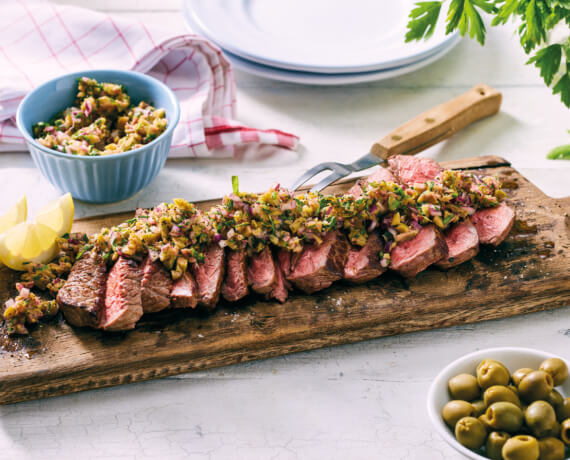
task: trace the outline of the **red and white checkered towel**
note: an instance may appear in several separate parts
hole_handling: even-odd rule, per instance
[[[264,130],[245,127],[235,121],[235,88],[230,64],[218,47],[203,37],[191,34],[172,36],[166,31],[148,27],[140,21],[117,18],[89,10],[74,7],[54,5],[48,2],[21,0],[3,3],[0,18],[0,150],[25,150],[23,140],[14,123],[14,119],[18,104],[29,90],[47,80],[65,73],[98,68],[127,69],[147,73],[167,84],[177,94],[181,107],[181,118],[173,138],[170,157],[228,157],[235,154],[237,144],[248,143],[271,144],[292,149],[297,148],[298,136],[273,129]]]

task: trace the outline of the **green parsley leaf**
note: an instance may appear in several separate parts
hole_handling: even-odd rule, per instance
[[[527,64],[533,64],[540,69],[540,74],[547,85],[551,84],[554,76],[560,67],[562,52],[562,46],[559,44],[554,44],[541,49],[532,57],[527,62]]]
[[[409,16],[411,19],[407,26],[408,30],[405,37],[405,41],[408,42],[415,40],[426,39],[432,36],[441,10],[442,2],[440,1],[426,1],[416,3],[416,7],[410,12]]]
[[[567,70],[566,74],[561,77],[553,88],[553,94],[557,94],[560,93],[561,99],[564,104],[568,107],[570,107],[570,61],[567,61],[566,64]]]
[[[562,145],[555,148],[550,151],[547,155],[547,159],[557,160],[561,159],[570,160],[570,144],[566,145]]]

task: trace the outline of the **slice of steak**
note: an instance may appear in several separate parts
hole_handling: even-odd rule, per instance
[[[212,244],[206,250],[204,262],[192,265],[192,273],[198,286],[198,300],[199,304],[210,309],[215,308],[218,302],[225,271],[225,256],[224,249],[219,247],[217,244]]]
[[[476,229],[478,234],[480,243],[496,246],[503,242],[508,235],[514,224],[515,212],[507,205],[502,203],[493,208],[489,208],[478,210],[472,217],[472,222]]]
[[[141,294],[141,289],[142,271],[138,263],[132,260],[120,256],[109,272],[106,285],[105,302],[105,306],[100,327],[106,330],[115,331],[133,329],[143,313]]]
[[[76,261],[72,268],[67,280],[64,285],[59,291],[56,299],[66,319],[70,324],[80,327],[87,326],[95,328],[98,327],[104,304],[105,295],[106,269],[106,264],[96,252],[92,251]]]
[[[193,276],[189,273],[185,272],[182,277],[175,281],[170,292],[170,296],[172,300],[172,306],[175,308],[195,308],[198,303],[198,288]]]
[[[381,261],[380,252],[383,247],[383,243],[381,237],[375,232],[370,233],[366,244],[362,247],[354,246],[350,249],[346,263],[344,267],[344,279],[354,283],[365,283],[381,275],[387,269],[381,266]]]
[[[273,254],[276,271],[276,281],[268,297],[278,300],[280,303],[284,303],[288,297],[288,292],[292,287],[286,277],[290,272],[291,257],[291,253],[283,249],[282,249]]]
[[[344,267],[348,256],[349,244],[344,235],[337,231],[327,233],[321,245],[311,245],[304,248],[287,279],[293,283],[299,289],[307,293],[312,293],[327,288],[334,282],[342,278],[344,271]]]
[[[277,252],[276,262],[286,279],[290,275],[292,268],[292,252],[288,251],[284,249],[279,249]]]
[[[447,269],[458,265],[474,257],[479,252],[479,238],[475,227],[470,220],[467,220],[456,224],[444,232],[444,236],[448,249],[448,255],[435,264],[440,268]]]
[[[276,280],[277,274],[275,263],[272,256],[270,247],[266,246],[261,252],[253,254],[249,260],[247,271],[249,284],[251,285],[253,291],[262,294],[269,294],[274,286]]]
[[[170,306],[170,293],[173,282],[168,272],[159,261],[154,261],[148,256],[143,264],[142,270],[141,291],[141,300],[144,313],[149,313],[158,312]]]
[[[411,185],[415,183],[423,183],[435,179],[443,169],[439,164],[432,159],[428,158],[420,158],[415,156],[403,155],[396,155],[388,159],[389,167],[400,183],[404,185]]]
[[[445,240],[438,229],[433,225],[430,224],[422,228],[414,238],[398,244],[391,252],[391,263],[390,268],[405,277],[412,278],[432,264],[446,257],[448,250]]]
[[[397,180],[389,169],[380,167],[370,175],[364,178],[359,179],[349,190],[348,193],[358,198],[362,193],[363,188],[367,185],[372,182],[383,182],[381,181],[390,182],[397,182]]]
[[[230,302],[236,302],[249,294],[246,258],[246,252],[243,250],[229,250],[226,257],[226,271],[221,293],[224,299]]]

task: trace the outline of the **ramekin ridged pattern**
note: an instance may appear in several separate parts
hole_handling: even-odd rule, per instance
[[[28,148],[36,165],[47,179],[62,192],[70,192],[74,198],[93,203],[105,203],[118,201],[128,198],[149,184],[161,170],[169,153],[174,129],[179,120],[180,112],[179,105],[175,95],[166,85],[147,75],[129,71],[109,70],[92,70],[68,74],[47,82],[36,88],[26,96],[19,106],[16,119],[18,127],[23,134]],[[54,115],[72,104],[75,96],[77,77],[86,76],[102,82],[118,83],[124,85],[135,104],[143,100],[165,109],[168,125],[164,133],[143,147],[122,153],[95,157],[71,155],[46,148],[33,139],[32,127],[37,122],[50,120]]]

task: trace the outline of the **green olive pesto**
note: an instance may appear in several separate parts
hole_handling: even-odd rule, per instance
[[[48,122],[40,122],[33,126],[33,134],[38,142],[48,148],[73,155],[96,156],[121,153],[138,148],[150,142],[164,132],[168,123],[163,108],[157,109],[143,100],[137,106],[131,105],[131,99],[122,85],[110,83],[101,83],[87,77],[82,77],[78,79],[76,99],[73,106],[65,109]]]

